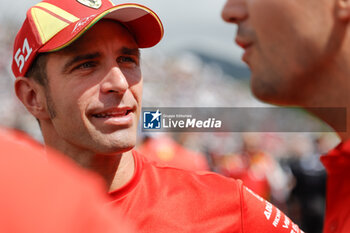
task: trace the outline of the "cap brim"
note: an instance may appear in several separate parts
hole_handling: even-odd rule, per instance
[[[103,18],[116,20],[126,26],[135,39],[140,48],[146,48],[154,46],[160,41],[163,36],[164,32],[163,26],[158,16],[153,11],[146,7],[138,4],[123,4],[114,6],[99,14],[91,16],[79,21],[68,26],[59,32],[42,47],[37,51],[42,52],[52,52],[57,51],[67,46],[76,40],[97,22]],[[84,26],[79,27],[79,22]]]

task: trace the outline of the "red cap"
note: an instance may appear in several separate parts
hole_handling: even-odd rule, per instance
[[[162,23],[158,16],[150,9],[142,5],[131,3],[115,5],[109,0],[45,0],[32,7],[27,12],[27,16],[22,26],[15,39],[12,66],[12,71],[16,77],[24,76],[37,55],[43,52],[51,52],[59,50],[69,45],[78,38],[91,27],[102,18],[113,19],[125,25],[134,37],[137,43],[140,48],[147,48],[156,45],[162,38],[164,31]]]

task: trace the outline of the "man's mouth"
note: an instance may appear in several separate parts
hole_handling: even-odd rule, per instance
[[[92,121],[95,124],[101,126],[110,125],[121,127],[128,127],[132,125],[134,121],[135,113],[136,109],[131,107],[116,107],[118,108],[114,108],[104,109],[98,110],[90,114]]]
[[[249,60],[249,56],[250,57],[252,52],[253,42],[245,38],[239,37],[237,36],[236,40],[235,41],[237,45],[241,47],[244,51],[242,58],[243,61],[251,68]]]
[[[128,115],[133,111],[130,109],[127,109],[123,110],[117,110],[107,111],[95,114],[92,114],[93,117],[98,118],[106,118],[123,117]]]
[[[237,37],[235,40],[236,44],[245,50],[250,47],[251,47],[253,43],[249,41],[245,40],[242,39]]]

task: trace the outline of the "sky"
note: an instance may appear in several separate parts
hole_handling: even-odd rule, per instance
[[[225,0],[133,0],[111,0],[116,4],[130,2],[135,2],[147,6],[156,12],[163,22],[165,29],[165,34],[163,40],[154,49],[170,55],[186,50],[198,50],[202,52],[228,61],[235,64],[245,66],[241,60],[241,57],[243,52],[238,46],[234,44],[234,38],[236,30],[235,26],[223,22],[220,16]],[[11,0],[13,1],[0,0],[1,4],[0,13],[0,20],[8,19],[10,18],[20,24],[24,19],[26,11],[30,6],[40,2],[37,0]]]

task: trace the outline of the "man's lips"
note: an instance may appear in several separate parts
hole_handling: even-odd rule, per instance
[[[251,51],[251,49],[253,45],[253,43],[248,40],[243,39],[239,37],[237,37],[235,41],[237,44],[238,45],[245,50],[245,51],[242,57],[242,60],[248,64],[249,66],[249,58]]]
[[[110,109],[102,111],[101,111],[97,113],[92,114],[93,117],[98,118],[104,118],[121,117],[126,116],[130,113],[133,112],[132,108],[119,108],[115,109]]]
[[[248,41],[241,40],[237,38],[235,41],[236,41],[237,45],[246,50],[248,48],[251,46],[252,46],[253,43]]]
[[[92,121],[93,123],[102,127],[105,125],[115,126],[122,127],[128,127],[132,125],[134,121],[134,114],[136,110],[136,108],[128,107],[119,107],[117,108],[113,108],[96,111],[91,114],[89,114],[93,120]]]

